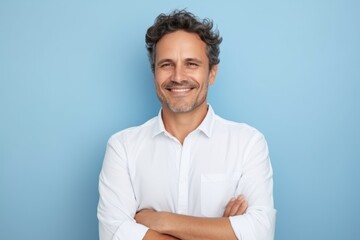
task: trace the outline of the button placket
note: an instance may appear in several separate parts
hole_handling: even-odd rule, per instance
[[[190,148],[191,144],[188,138],[184,141],[181,152],[181,155],[179,173],[179,197],[178,208],[177,213],[182,214],[187,214],[188,212],[188,202],[189,184],[188,180],[189,176],[189,172],[190,152]]]

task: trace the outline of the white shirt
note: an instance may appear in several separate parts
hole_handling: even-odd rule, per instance
[[[148,228],[135,222],[134,217],[137,211],[144,209],[151,209],[195,216],[208,217],[222,217],[227,202],[234,196],[244,194],[248,202],[249,207],[244,215],[230,217],[231,225],[238,239],[246,240],[255,239],[264,239],[269,240],[274,238],[275,218],[276,211],[273,204],[273,187],[272,170],[266,141],[261,133],[248,125],[225,120],[216,115],[210,105],[205,118],[198,128],[189,134],[185,139],[183,145],[174,137],[165,130],[160,111],[159,115],[140,126],[126,129],[113,135],[109,140],[99,180],[99,188],[100,196],[98,208],[99,232],[101,240],[119,239],[124,240],[139,240],[143,238]]]

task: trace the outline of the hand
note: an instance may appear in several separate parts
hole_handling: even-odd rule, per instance
[[[245,213],[248,207],[247,201],[243,195],[239,195],[238,197],[234,197],[231,199],[230,200],[226,207],[224,212],[223,217],[227,217],[241,215]]]
[[[136,222],[143,225],[147,226],[147,227],[156,231],[160,231],[162,226],[162,221],[161,212],[157,212],[153,210],[149,209],[143,209],[136,213],[135,218]]]

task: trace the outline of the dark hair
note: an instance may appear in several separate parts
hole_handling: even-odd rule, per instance
[[[220,50],[219,46],[222,40],[217,30],[212,30],[213,26],[213,22],[207,18],[200,20],[193,14],[185,10],[174,10],[168,15],[161,13],[155,20],[154,24],[147,29],[145,40],[152,71],[154,72],[155,68],[155,51],[157,42],[165,35],[169,33],[174,32],[178,30],[183,30],[189,32],[198,34],[202,41],[206,43],[207,47],[206,48],[207,54],[209,61],[209,66],[210,70],[212,67],[220,62],[219,56]]]

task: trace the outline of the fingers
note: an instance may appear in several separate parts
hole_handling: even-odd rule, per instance
[[[139,211],[135,214],[134,219],[135,219],[137,223],[139,223],[143,222],[144,219],[149,216],[150,212],[151,213],[156,211],[149,209],[143,209]]]
[[[247,202],[244,196],[242,195],[241,195],[237,197],[234,197],[230,200],[225,209],[223,216],[226,217],[240,215],[244,214],[248,206]]]
[[[242,200],[237,212],[233,215],[230,216],[240,215],[244,214],[246,211],[248,207],[248,204],[244,196],[240,196],[242,197]]]

